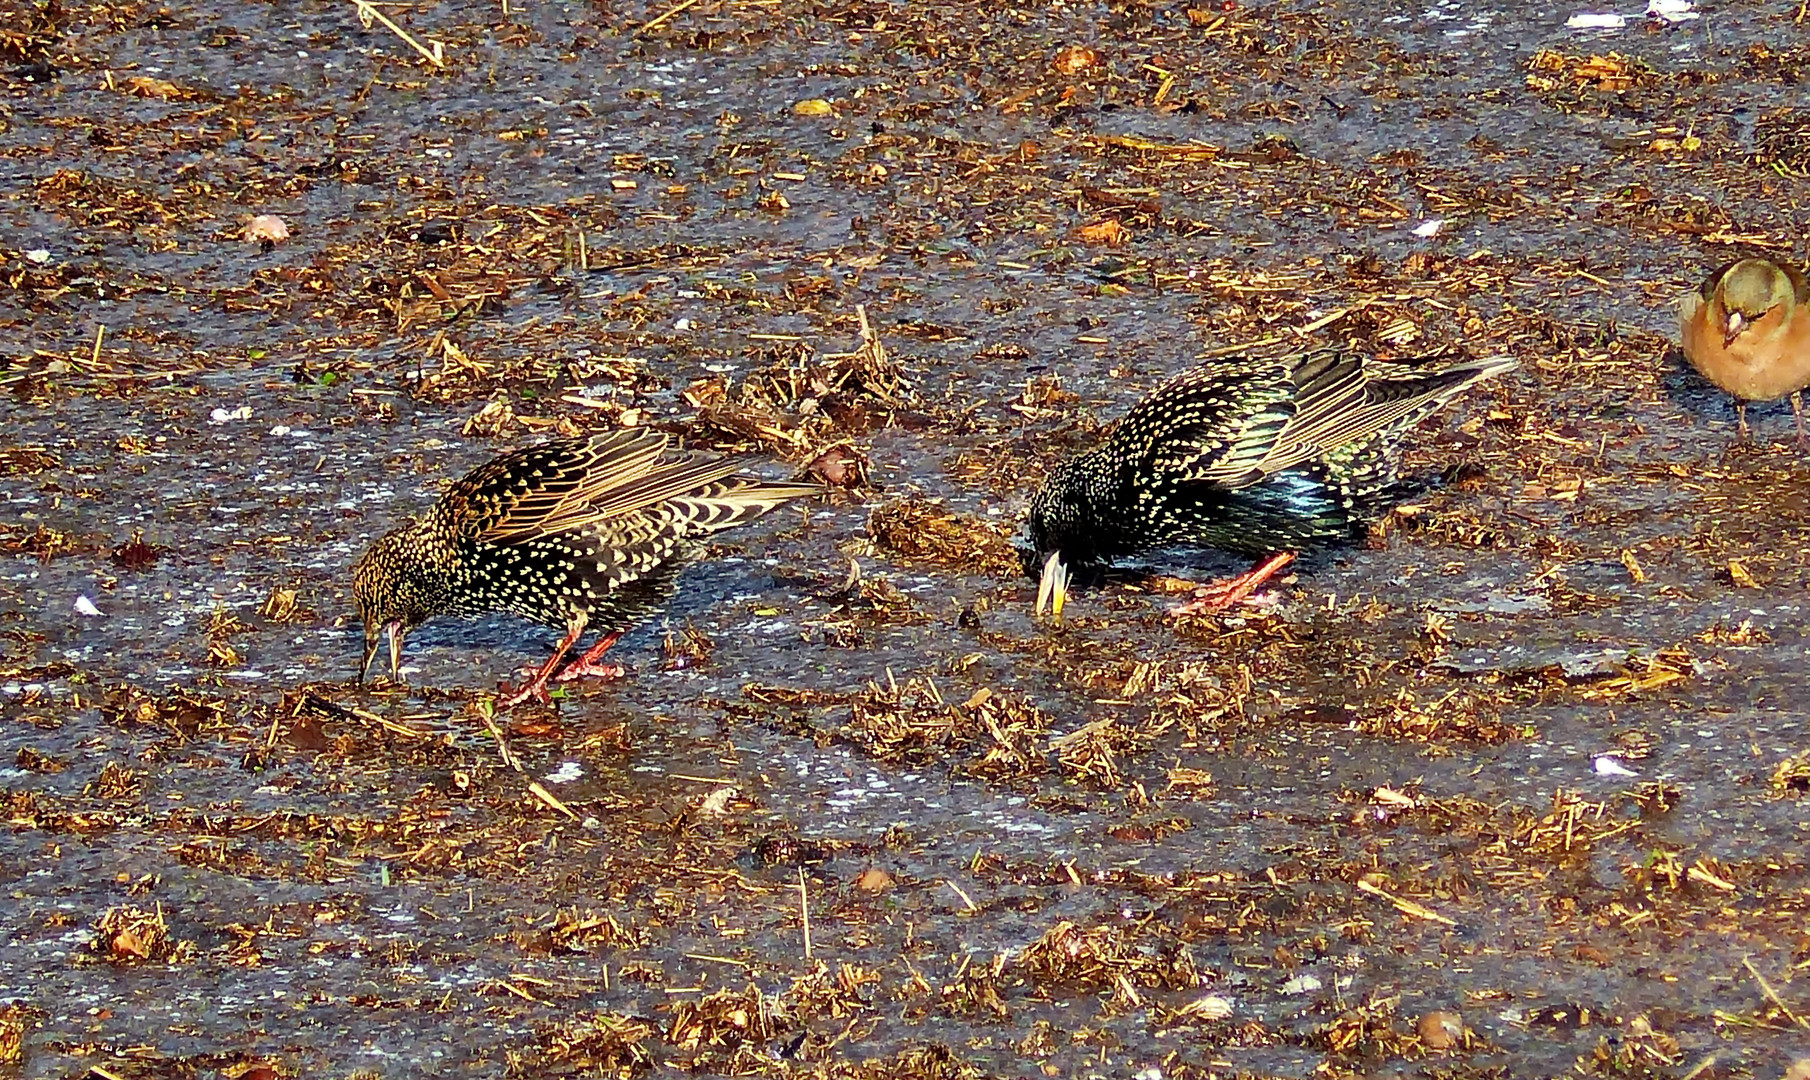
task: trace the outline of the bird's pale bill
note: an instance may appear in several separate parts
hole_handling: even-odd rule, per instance
[[[1731,346],[1747,328],[1745,317],[1738,311],[1732,311],[1727,314],[1724,342],[1725,348]]]
[[[362,684],[368,677],[370,668],[382,640],[387,637],[392,680],[400,681],[399,668],[402,645],[405,632],[400,621],[392,621],[382,625],[381,632],[376,625],[367,625],[364,657],[359,680]]]
[[[1053,619],[1060,621],[1068,589],[1069,571],[1059,551],[1050,555],[1042,570],[1034,613],[1038,616],[1042,615],[1046,606],[1050,608]]]

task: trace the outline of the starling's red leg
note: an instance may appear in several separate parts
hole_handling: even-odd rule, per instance
[[[1736,404],[1738,423],[1738,434],[1743,441],[1747,440],[1750,436],[1750,430],[1746,418],[1746,403],[1738,398]]]
[[[556,676],[554,681],[563,683],[586,677],[609,679],[621,678],[625,673],[621,665],[596,663],[603,654],[621,638],[621,632],[604,634],[595,644],[580,657],[569,664]]]
[[[498,702],[498,708],[505,709],[512,708],[531,698],[545,704],[549,703],[546,685],[554,670],[583,631],[584,625],[582,621],[573,626],[557,646],[553,654],[543,666],[539,668],[531,679],[516,691]]]
[[[1295,559],[1295,553],[1286,551],[1275,555],[1245,574],[1211,583],[1196,590],[1194,599],[1174,609],[1172,615],[1190,615],[1221,611],[1246,599],[1258,587]]]
[[[1800,450],[1804,449],[1810,442],[1810,438],[1807,438],[1803,412],[1802,395],[1800,391],[1789,395],[1796,423],[1797,437],[1797,443]]]

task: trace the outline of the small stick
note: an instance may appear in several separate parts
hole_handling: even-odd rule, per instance
[[[1682,1075],[1678,1080],[1695,1080],[1714,1066],[1717,1059],[1717,1054],[1711,1053],[1688,1072]]]
[[[507,744],[504,734],[496,724],[489,710],[480,707],[478,712],[489,732],[497,742],[500,755],[505,765],[518,772],[523,771],[520,763]]]
[[[1789,1019],[1802,1028],[1810,1031],[1810,1023],[1797,1015],[1786,1005],[1773,988],[1748,957],[1743,957],[1742,963],[1755,979],[1768,999],[1780,1009]]]
[[[428,49],[375,7],[369,0],[353,0],[363,22],[368,27],[372,20],[379,22],[406,43],[437,68],[445,68],[441,43],[436,41],[432,50]]]
[[[799,880],[801,920],[803,936],[804,957],[808,960],[813,958],[813,951],[808,906],[808,891],[807,880],[802,865],[798,870]]]
[[[537,781],[530,781],[527,786],[529,791],[550,807],[565,814],[574,821],[581,819],[578,815]]]
[[[671,8],[661,15],[645,23],[635,32],[635,36],[640,36],[701,2],[701,0],[682,0],[682,2]]]
[[[1453,920],[1411,900],[1397,896],[1361,878],[1356,884],[1357,890],[1383,898],[1391,902],[1400,913],[1454,927],[1458,924]]]
[[[98,368],[100,360],[103,339],[105,328],[105,324],[98,324],[91,359],[91,367]]]

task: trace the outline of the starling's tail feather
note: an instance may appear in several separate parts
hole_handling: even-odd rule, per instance
[[[821,495],[825,489],[814,485],[767,481],[742,475],[735,475],[705,489],[688,492],[670,499],[686,523],[686,531],[693,535],[717,532],[756,519],[792,499]]]
[[[1309,460],[1326,460],[1336,466],[1341,455],[1354,462],[1387,455],[1406,432],[1471,385],[1517,366],[1513,359],[1504,357],[1447,367],[1433,372],[1381,367],[1350,373],[1335,368],[1303,388],[1293,420],[1287,425],[1259,468],[1272,476]]]

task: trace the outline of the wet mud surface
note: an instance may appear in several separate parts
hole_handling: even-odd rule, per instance
[[[1676,296],[1742,252],[1802,259],[1810,51],[1794,4],[1737,2],[1605,33],[1565,29],[1570,10],[1454,4],[992,4],[379,4],[440,66],[349,4],[7,3],[0,40],[0,417],[0,1073],[30,1077],[508,1076],[1517,1077],[1565,1075],[1775,1077],[1810,1046],[1805,700],[1810,471],[1782,405],[1755,409],[1756,439],[1738,442],[1729,403],[1687,371],[1673,345]],[[1176,622],[1159,577],[1127,572],[1075,597],[1061,626],[1036,622],[1008,540],[1041,474],[1167,376],[1214,354],[1330,344],[1406,362],[1510,354],[1522,363],[1427,424],[1407,463],[1435,481],[1360,548],[1304,558],[1272,607]],[[652,424],[785,477],[813,463],[851,486],[721,538],[667,615],[617,647],[630,676],[499,716],[494,692],[555,639],[511,619],[432,623],[411,637],[403,685],[358,686],[347,568],[361,548],[481,460],[549,433]],[[1234,568],[1211,554],[1177,554],[1148,568],[1198,578]],[[263,245],[243,233],[253,215],[280,215],[289,238]],[[860,307],[885,348],[861,350]]]

